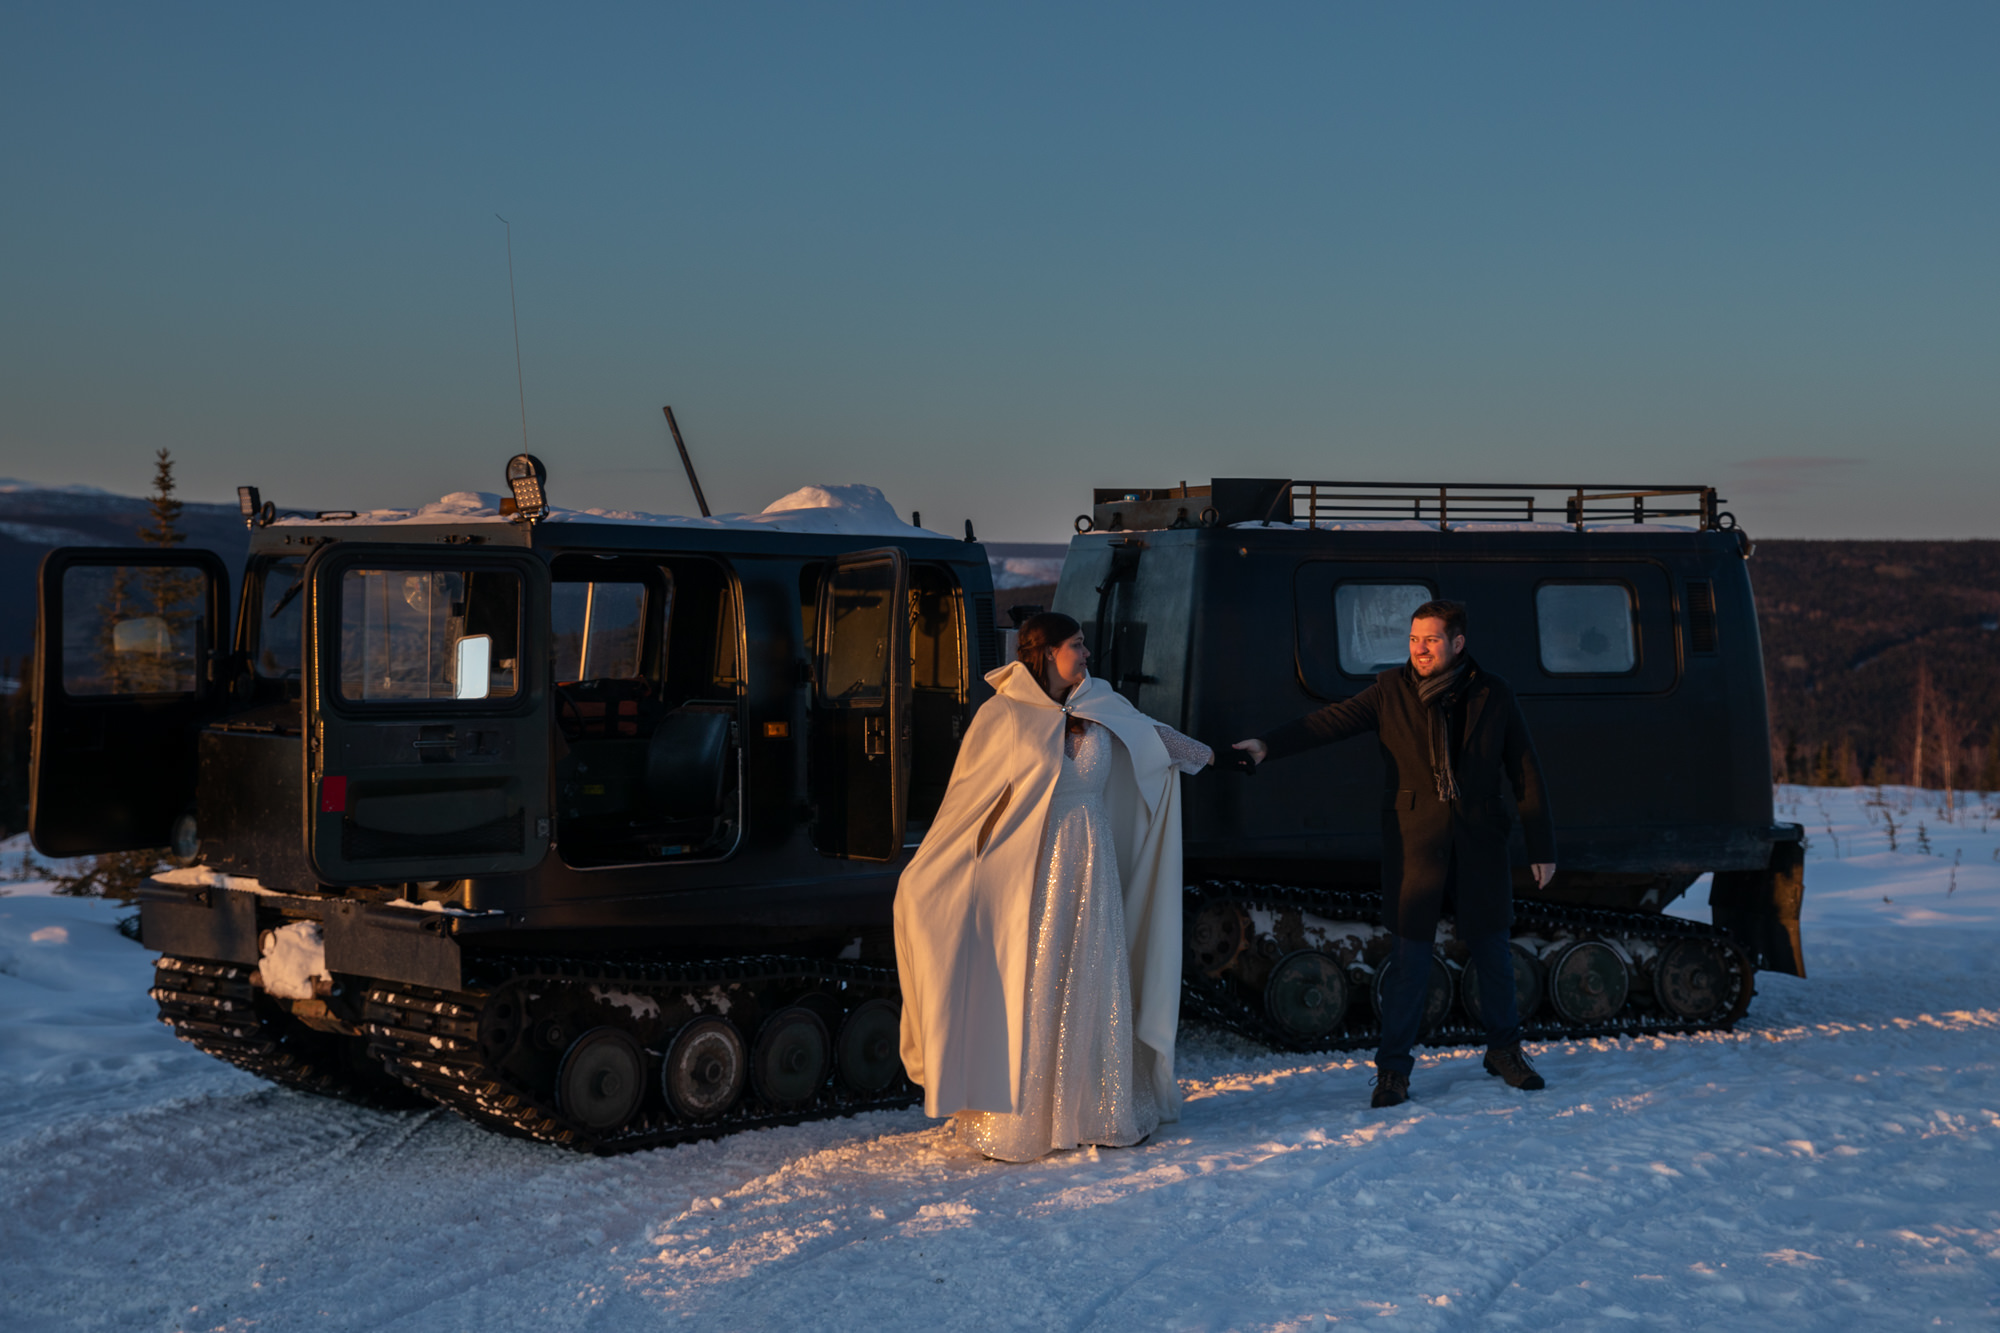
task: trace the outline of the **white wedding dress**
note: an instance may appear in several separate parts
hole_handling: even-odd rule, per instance
[[[1050,801],[1031,916],[1032,950],[1028,966],[1024,1052],[1017,1113],[961,1110],[954,1121],[960,1140],[991,1158],[1023,1163],[1055,1150],[1090,1145],[1127,1147],[1149,1136],[1160,1123],[1148,1048],[1132,1039],[1132,987],[1119,871],[1106,795],[1117,743],[1103,726],[1086,722],[1083,732],[1065,734],[1065,761]],[[1214,758],[1210,748],[1156,722],[1172,762],[1183,772],[1197,772]]]

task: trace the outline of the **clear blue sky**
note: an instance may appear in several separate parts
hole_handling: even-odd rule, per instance
[[[557,503],[691,510],[658,409],[673,402],[717,509],[754,509],[803,482],[869,481],[940,528],[972,516],[988,539],[1061,539],[1092,488],[1227,476],[1718,483],[1753,535],[2000,537],[2000,5],[1810,4],[611,6],[126,6],[80,3],[0,8],[0,475],[143,491],[155,446],[174,450],[190,498],[226,499],[239,481],[295,506],[413,505],[452,489],[495,489],[520,436],[501,213],[512,219],[530,446],[549,463]]]

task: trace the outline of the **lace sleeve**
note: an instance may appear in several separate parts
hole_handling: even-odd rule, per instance
[[[1214,761],[1214,753],[1210,747],[1185,735],[1170,727],[1155,722],[1155,728],[1166,748],[1172,763],[1183,773],[1195,774]]]

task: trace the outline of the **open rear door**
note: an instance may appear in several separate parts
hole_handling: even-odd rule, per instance
[[[900,549],[883,548],[844,555],[831,563],[820,591],[811,750],[815,845],[826,855],[881,862],[893,859],[902,851],[911,766],[909,719],[911,691],[909,580],[906,557]]]
[[[343,543],[322,547],[307,565],[304,822],[309,861],[327,884],[371,884],[525,872],[540,863],[550,843],[549,573],[533,552]]]
[[[142,548],[61,548],[46,556],[40,569],[30,827],[35,848],[54,857],[170,846],[175,824],[194,805],[198,727],[219,707],[227,683],[219,664],[226,647],[227,570],[213,553]]]

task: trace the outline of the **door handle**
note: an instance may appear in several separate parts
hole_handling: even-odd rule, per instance
[[[448,726],[427,726],[422,728],[419,737],[411,742],[411,746],[418,754],[422,762],[431,763],[453,759],[459,746],[459,741],[454,729]]]

